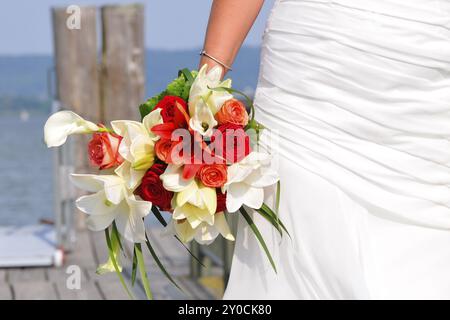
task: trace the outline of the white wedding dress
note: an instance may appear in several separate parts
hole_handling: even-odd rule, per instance
[[[258,120],[267,127],[279,131],[278,160],[282,187],[280,215],[292,235],[281,239],[270,225],[257,214],[253,215],[273,254],[279,272],[275,274],[253,234],[242,218],[239,224],[234,257],[225,299],[450,299],[450,0],[278,0],[275,4],[268,21],[262,48],[260,77],[255,99]],[[273,190],[268,190],[267,202],[273,206]]]

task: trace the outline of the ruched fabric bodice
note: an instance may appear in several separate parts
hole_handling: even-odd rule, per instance
[[[279,154],[328,180],[375,214],[400,222],[442,229],[450,229],[450,0],[309,0],[277,0],[266,28],[261,58],[261,72],[255,101],[260,121],[270,129],[277,130],[280,136]]]

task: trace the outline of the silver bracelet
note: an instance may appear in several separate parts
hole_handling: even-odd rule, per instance
[[[200,56],[205,56],[209,58],[219,64],[225,68],[230,71],[232,71],[232,68],[209,54],[204,50],[203,49],[200,53]]]

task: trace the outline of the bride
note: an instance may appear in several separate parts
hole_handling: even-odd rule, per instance
[[[260,74],[255,99],[259,121],[268,128],[278,131],[280,140],[277,149],[282,186],[280,214],[292,237],[280,239],[269,225],[258,215],[253,216],[269,244],[279,270],[275,274],[253,235],[242,222],[239,226],[231,274],[225,295],[225,299],[450,299],[450,0],[276,0],[267,24],[262,46]],[[227,72],[261,7],[264,0],[214,0],[200,64],[221,65]]]

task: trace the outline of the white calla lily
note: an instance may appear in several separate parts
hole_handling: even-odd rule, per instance
[[[193,117],[190,119],[189,124],[192,129],[198,132],[202,135],[207,137],[211,137],[213,133],[213,128],[219,123],[215,119],[213,114],[210,108],[206,104],[202,99],[197,104]]]
[[[252,152],[240,162],[235,163],[228,168],[228,172],[227,181],[222,189],[223,192],[227,192],[226,207],[229,212],[236,212],[243,204],[254,209],[258,209],[262,206],[264,199],[264,187],[275,184],[279,179],[277,172],[270,167],[271,156],[267,154],[258,152]]]
[[[209,128],[213,128],[211,118],[214,119],[214,115],[219,111],[225,101],[226,101],[234,97],[226,91],[221,91],[211,90],[211,88],[222,87],[231,88],[231,79],[221,81],[222,71],[221,66],[215,66],[207,73],[207,66],[205,63],[201,68],[192,85],[190,91],[188,107],[190,115],[193,115],[194,120],[190,124],[191,128],[199,132],[203,135],[210,132],[201,125],[204,124],[209,124]],[[204,111],[207,106],[210,112]]]
[[[75,113],[71,111],[60,111],[51,115],[46,122],[44,128],[44,139],[48,147],[55,147],[63,145],[66,141],[68,136],[74,134],[86,134],[98,131],[101,129],[95,124],[82,118],[82,117]]]
[[[127,188],[132,189],[136,188],[139,184],[147,169],[153,165],[155,157],[154,146],[159,137],[150,130],[155,125],[163,123],[160,113],[161,109],[156,109],[146,116],[142,122],[122,120],[112,121],[111,124],[114,131],[123,138],[119,147],[119,154],[126,160],[116,169],[116,173],[127,182]]]
[[[71,180],[76,186],[93,194],[80,197],[76,200],[76,205],[79,210],[89,215],[87,221],[87,225],[90,230],[96,231],[100,231],[109,227],[114,221],[120,234],[126,239],[134,243],[145,242],[145,228],[143,218],[148,215],[151,209],[152,203],[147,201],[140,200],[126,187],[126,183],[121,177],[114,175],[71,174]]]
[[[207,245],[212,243],[220,233],[226,240],[234,241],[235,239],[231,232],[228,224],[225,218],[224,213],[217,213],[214,218],[214,224],[212,225],[204,222],[195,228],[192,228],[191,224],[187,220],[183,221],[172,220],[174,229],[179,238],[184,242],[189,242],[194,239],[200,244]]]

